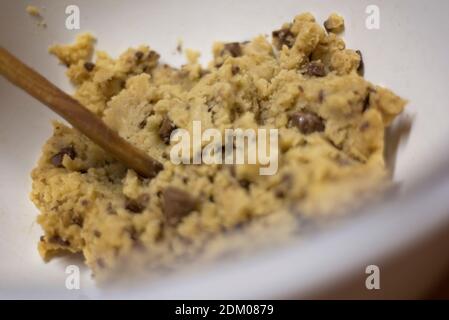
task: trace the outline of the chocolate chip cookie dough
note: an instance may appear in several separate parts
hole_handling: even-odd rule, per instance
[[[346,48],[344,41],[338,35],[344,26],[342,17],[332,15],[322,27],[310,13],[302,14],[272,33],[272,42],[262,35],[243,43],[216,43],[213,47],[214,58],[206,69],[200,66],[196,52],[188,51],[188,63],[179,69],[160,62],[158,53],[146,46],[128,49],[116,60],[101,50],[94,53],[94,38],[88,34],[79,35],[74,45],[58,45],[49,49],[67,68],[67,75],[76,87],[74,97],[102,119],[128,141],[163,163],[164,169],[152,180],[145,179],[123,166],[77,131],[60,122],[53,122],[54,134],[44,146],[41,158],[32,173],[33,185],[31,198],[41,212],[37,219],[44,231],[39,243],[39,251],[46,260],[61,252],[82,253],[95,274],[124,267],[130,255],[138,253],[147,268],[165,267],[175,262],[205,251],[213,241],[229,231],[261,221],[268,230],[277,219],[287,219],[293,227],[301,219],[342,213],[359,205],[388,186],[389,176],[384,160],[384,130],[405,107],[405,101],[387,89],[369,83],[359,74],[363,64],[360,53]],[[275,176],[260,176],[257,165],[176,165],[169,160],[170,134],[176,127],[191,130],[193,120],[200,120],[203,129],[216,128],[222,131],[228,128],[275,128],[279,130],[279,169]]]

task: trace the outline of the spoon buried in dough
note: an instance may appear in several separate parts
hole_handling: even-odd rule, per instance
[[[162,164],[155,160],[120,137],[116,132],[111,129],[97,116],[74,99],[55,86],[41,75],[23,63],[2,47],[0,47],[0,74],[2,75],[13,84],[22,89],[58,114],[74,127],[122,163],[129,168],[133,169],[139,174],[147,178],[153,178],[162,168]]]

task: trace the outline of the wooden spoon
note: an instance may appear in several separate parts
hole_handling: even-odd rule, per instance
[[[0,47],[0,72],[5,78],[18,87],[22,89],[40,101],[67,121],[73,126],[101,147],[126,166],[134,170],[139,174],[147,178],[153,178],[162,168],[162,164],[155,160],[120,137],[116,132],[111,129],[97,116],[74,99],[62,91],[38,73],[23,63],[2,47]]]

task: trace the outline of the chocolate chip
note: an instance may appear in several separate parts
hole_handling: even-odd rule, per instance
[[[152,50],[148,53],[148,60],[155,60],[159,59],[160,55],[156,52]]]
[[[352,163],[350,159],[346,156],[343,156],[339,154],[338,156],[337,154],[336,161],[339,166],[344,166],[342,167],[350,165]]]
[[[232,57],[238,57],[242,56],[242,49],[240,43],[236,42],[231,42],[233,43],[228,43],[224,45],[224,51],[228,52]]]
[[[169,158],[169,154],[165,151],[163,151],[161,156],[163,157],[161,158],[168,160]]]
[[[357,73],[361,76],[364,76],[364,70],[365,72],[363,56],[360,50],[356,50],[356,52],[359,56],[360,57],[360,61],[359,65],[357,69]]]
[[[100,235],[102,235],[100,231],[96,230],[95,229],[93,233],[94,235],[94,236],[98,238],[102,236]]]
[[[288,192],[293,186],[293,176],[289,174],[284,174],[286,175],[283,175],[281,180],[275,191],[275,196],[279,198],[281,198],[285,197]]]
[[[326,76],[326,73],[324,64],[320,61],[313,61],[309,63],[308,63],[303,73],[304,74],[306,74],[310,76],[322,77]]]
[[[170,119],[166,116],[165,116],[162,121],[161,125],[159,129],[159,136],[164,143],[168,145],[170,142],[170,136],[172,132],[172,131],[176,129],[176,127]]]
[[[330,22],[329,20],[326,20],[323,25],[324,25],[325,30],[329,33],[330,32],[332,32],[333,28],[333,27]]]
[[[67,240],[62,239],[59,235],[53,235],[49,240],[50,243],[57,244],[61,246],[70,246],[70,242]]]
[[[115,209],[113,208],[111,203],[108,203],[107,207],[106,208],[106,212],[110,215],[116,215],[117,213]]]
[[[90,72],[95,68],[95,64],[91,62],[85,62],[84,64],[84,68],[89,72]]]
[[[77,154],[73,146],[72,146],[61,149],[57,154],[55,154],[51,159],[51,163],[56,167],[63,167],[62,163],[63,163],[64,154],[65,155],[66,155],[71,159],[73,160],[77,155]]]
[[[362,113],[363,113],[369,108],[370,102],[370,98],[371,92],[370,94],[369,90],[365,97],[364,102],[363,100]]]
[[[40,236],[40,241],[43,242],[45,241],[45,237],[43,236],[44,235]]]
[[[277,30],[272,32],[272,35],[276,48],[280,50],[281,49],[283,45],[285,45],[289,48],[290,48],[294,45],[295,41],[295,37],[293,33],[287,28],[282,28],[284,29]]]
[[[232,66],[231,70],[232,74],[233,75],[234,75],[238,74],[240,70],[239,66]]]
[[[362,123],[360,127],[360,131],[364,132],[365,131],[370,128],[370,123],[366,121]]]
[[[136,51],[135,54],[135,58],[138,62],[139,61],[143,58],[144,54],[142,51]]]
[[[320,132],[324,131],[325,127],[323,119],[314,113],[308,112],[295,112],[290,118],[290,124],[298,128],[301,133],[306,134],[310,134],[314,132]]]
[[[200,77],[203,77],[211,73],[211,71],[209,70],[201,69],[200,73]]]
[[[188,193],[175,187],[168,187],[163,191],[162,196],[163,200],[162,207],[166,222],[172,226],[176,225],[181,219],[187,215],[192,211],[196,209],[197,205],[197,200]]]
[[[132,227],[126,229],[126,233],[127,231],[129,235],[129,237],[132,241],[133,248],[136,249],[141,250],[145,249],[145,246],[143,242],[141,241],[139,232],[137,231],[135,227],[132,226]]]
[[[145,119],[141,121],[138,126],[140,130],[141,129],[144,129],[147,124],[147,120]]]
[[[241,179],[243,180],[239,180],[239,183],[241,187],[247,190],[248,190],[250,185],[250,181],[249,181],[245,179]]]
[[[142,213],[142,212],[145,208],[139,203],[134,200],[131,199],[126,201],[125,208],[133,213]]]
[[[138,241],[139,239],[139,235],[137,231],[134,227],[131,227],[131,228],[127,230],[129,234],[130,239],[134,241]]]
[[[138,214],[142,213],[145,209],[149,200],[149,196],[147,194],[143,194],[136,199],[131,199],[127,198],[125,202],[125,208],[129,211],[133,213]]]

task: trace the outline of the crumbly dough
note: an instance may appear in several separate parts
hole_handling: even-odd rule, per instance
[[[345,48],[345,42],[333,32],[327,33],[309,13],[296,16],[294,21],[273,32],[272,44],[263,35],[243,43],[216,43],[213,47],[214,59],[205,70],[198,62],[198,55],[189,51],[189,62],[178,69],[159,62],[159,55],[147,46],[129,49],[116,60],[105,52],[97,50],[95,63],[90,60],[94,50],[94,38],[88,34],[79,35],[74,45],[53,46],[49,51],[68,67],[67,75],[76,87],[75,98],[96,114],[128,141],[163,163],[164,169],[152,180],[145,179],[123,166],[77,131],[59,122],[54,122],[54,134],[44,146],[41,158],[32,173],[33,185],[31,198],[41,212],[37,219],[44,231],[39,243],[39,251],[46,260],[61,252],[81,252],[95,274],[123,267],[130,254],[138,252],[147,267],[165,267],[179,260],[206,251],[210,243],[229,231],[260,221],[269,229],[277,218],[288,219],[293,226],[300,219],[339,214],[357,206],[381,191],[389,184],[389,175],[384,162],[384,130],[405,107],[405,101],[386,88],[373,85],[360,76],[361,54]],[[191,130],[192,120],[201,120],[203,128],[278,128],[280,133],[278,174],[271,176],[258,175],[258,165],[174,165],[169,160],[170,141],[166,138],[175,127]]]

